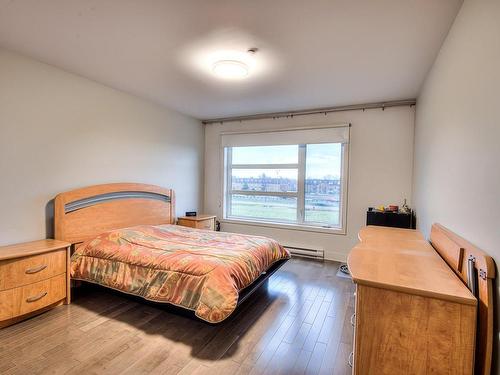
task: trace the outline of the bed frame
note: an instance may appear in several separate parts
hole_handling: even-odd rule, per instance
[[[483,375],[489,375],[491,371],[492,354],[493,348],[494,329],[493,300],[493,281],[495,277],[495,267],[493,259],[483,251],[461,237],[439,224],[433,224],[431,231],[430,241],[432,245],[449,266],[478,299],[478,311],[476,335],[475,367],[474,374]]]
[[[175,220],[175,206],[174,191],[153,185],[134,183],[115,183],[87,187],[63,193],[56,196],[54,217],[55,225],[55,238],[71,243],[73,249],[77,245],[106,231],[138,225],[151,225],[174,224]],[[255,291],[275,272],[288,260],[286,259],[277,262],[273,265],[249,286],[239,292],[238,306],[242,303]]]

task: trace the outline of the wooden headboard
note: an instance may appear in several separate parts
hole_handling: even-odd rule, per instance
[[[475,368],[475,374],[485,375],[489,375],[491,371],[492,349],[494,336],[493,331],[494,318],[493,311],[493,280],[495,277],[495,267],[493,259],[484,252],[456,234],[439,224],[433,224],[431,231],[431,236],[430,240],[432,245],[441,256],[466,285],[473,283],[477,283],[477,290],[475,294],[478,299],[478,313],[476,341]]]
[[[75,244],[82,242],[105,231],[144,224],[151,225],[170,224],[174,222],[175,211],[174,206],[174,191],[153,185],[133,183],[115,183],[91,186],[63,193],[56,196],[54,217],[55,225],[55,238]]]

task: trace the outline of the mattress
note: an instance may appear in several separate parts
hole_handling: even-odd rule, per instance
[[[275,263],[290,257],[289,252],[273,240],[265,237],[202,230],[172,225],[149,226],[143,225],[103,233],[79,246],[71,257],[71,278],[94,283],[158,302],[168,303],[194,311],[197,317],[211,323],[218,323],[227,318],[236,308],[240,291],[248,286]]]

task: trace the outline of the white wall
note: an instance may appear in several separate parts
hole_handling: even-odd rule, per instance
[[[51,235],[51,199],[59,192],[94,184],[117,182],[142,182],[175,188],[177,201],[177,213],[199,208],[202,200],[203,156],[204,138],[202,125],[196,120],[121,92],[4,50],[0,50],[0,245],[44,238]]]
[[[426,80],[418,100],[416,117],[414,195],[420,228],[428,235],[432,222],[439,222],[489,253],[500,265],[500,67],[500,0],[466,0],[455,21],[433,67]],[[495,336],[496,348],[493,357],[500,358],[498,322]],[[497,321],[500,314],[498,301],[500,296],[497,275],[496,312]],[[498,366],[495,373],[500,374]]]
[[[226,223],[221,228],[226,231],[263,235],[272,237],[287,245],[324,248],[327,259],[345,260],[348,252],[357,241],[357,231],[365,224],[367,207],[382,204],[396,203],[401,204],[404,198],[411,200],[411,189],[414,122],[414,108],[406,107],[395,108],[344,112],[279,119],[273,119],[206,125],[205,132],[205,212],[216,214],[221,218],[221,189],[222,177],[220,158],[220,132],[225,131],[235,131],[251,129],[274,129],[324,124],[344,123],[348,122],[352,123],[350,149],[347,224],[347,235],[317,233]]]

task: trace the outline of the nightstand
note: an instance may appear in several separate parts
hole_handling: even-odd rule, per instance
[[[49,239],[0,247],[0,328],[10,325],[59,305],[70,303],[70,277],[69,273],[70,249],[70,243]]]
[[[193,228],[210,230],[215,231],[215,224],[216,216],[210,215],[198,215],[196,216],[187,216],[179,217],[177,223],[179,225]]]

